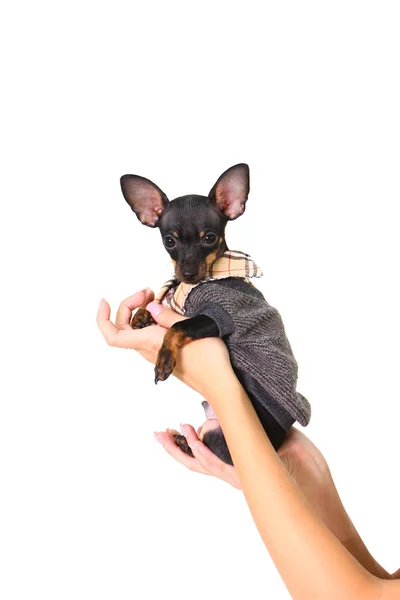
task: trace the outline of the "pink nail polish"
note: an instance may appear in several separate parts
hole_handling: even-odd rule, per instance
[[[161,439],[155,431],[153,434],[156,440],[162,445],[163,443]]]
[[[160,303],[156,302],[152,301],[154,302],[150,302],[146,307],[146,309],[153,315],[151,316],[156,316],[165,308]]]
[[[186,438],[187,436],[187,432],[185,426],[182,424],[180,424],[180,429],[182,433]]]

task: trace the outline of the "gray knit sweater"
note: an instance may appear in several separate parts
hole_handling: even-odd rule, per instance
[[[296,391],[297,373],[297,364],[286,336],[283,323],[278,311],[267,303],[261,292],[242,278],[228,277],[222,279],[205,281],[194,287],[185,299],[184,312],[187,316],[192,317],[200,314],[209,316],[216,322],[220,335],[226,343],[234,370],[246,389],[263,407],[267,409],[281,426],[287,431],[296,420],[304,427],[310,422],[311,408],[307,399]]]

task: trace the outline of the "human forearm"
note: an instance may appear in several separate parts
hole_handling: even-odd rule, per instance
[[[301,463],[307,462],[307,468],[303,472],[297,472],[295,478],[297,485],[322,522],[368,572],[382,579],[390,579],[391,575],[380,566],[370,554],[354,526],[341,501],[328,466],[324,460],[310,473],[311,466],[309,462],[310,452],[306,458],[301,457]],[[203,340],[189,345],[182,349],[178,366],[176,373],[181,379],[207,397],[211,393],[210,402],[213,406],[218,403],[218,399],[214,399],[218,386],[222,387],[219,397],[226,397],[223,380],[225,376],[232,377],[230,369],[220,370],[218,352],[221,351],[221,344],[214,340]],[[215,355],[215,368],[214,372],[202,365],[202,357],[206,347]],[[212,382],[211,386],[204,383],[204,371],[208,372],[207,382]],[[236,381],[233,375],[232,381]]]
[[[245,392],[233,375],[223,374],[215,384],[206,399],[211,403],[223,429],[241,482],[242,488],[260,534],[294,600],[324,599],[373,598],[376,587],[375,580],[351,555],[319,519],[308,502],[291,479],[272,447]]]
[[[298,465],[295,475],[296,483],[321,520],[336,537],[368,572],[382,579],[392,579],[391,575],[377,563],[366,547],[345,509],[335,485],[331,472],[325,460],[318,453],[317,457],[323,459],[316,464],[314,453],[315,448],[311,441],[307,440],[301,447],[301,452],[297,459]],[[308,445],[310,448],[307,452]]]
[[[338,538],[344,546],[356,559],[367,571],[378,578],[386,580],[393,579],[393,576],[384,569],[374,558],[371,554],[353,525],[354,530],[351,536],[343,540]]]

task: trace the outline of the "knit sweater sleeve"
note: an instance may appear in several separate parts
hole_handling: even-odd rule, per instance
[[[230,278],[226,279],[213,281],[208,281],[195,287],[187,297],[185,305],[185,314],[190,317],[200,315],[206,315],[213,319],[218,328],[220,337],[224,337],[229,336],[234,333],[237,325],[238,318],[243,317],[243,311],[247,311],[249,307],[249,296],[256,294],[262,297],[260,293],[252,286],[238,278]]]
[[[206,315],[212,318],[218,326],[219,335],[225,339],[230,355],[232,365],[237,373],[251,377],[266,394],[257,394],[257,402],[261,403],[287,429],[294,420],[305,426],[310,418],[310,406],[307,400],[296,391],[297,375],[297,363],[293,355],[279,312],[267,302],[260,291],[242,279],[232,277],[211,281],[207,281],[193,288],[186,298],[185,307],[185,314],[190,317],[198,315]],[[279,404],[292,418],[289,424],[286,418],[282,421],[280,411],[275,407]]]
[[[232,334],[235,328],[233,319],[221,302],[221,297],[214,285],[211,282],[206,285],[201,285],[192,290],[187,299],[185,305],[185,314],[190,317],[194,317],[200,315],[204,315],[210,317],[217,325],[219,333],[219,337],[223,338]]]

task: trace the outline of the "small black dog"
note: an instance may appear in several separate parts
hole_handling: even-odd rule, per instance
[[[167,283],[159,300],[191,318],[178,322],[167,332],[155,366],[155,382],[166,380],[174,369],[178,350],[191,341],[207,337],[221,336],[227,345],[234,370],[249,396],[264,428],[276,450],[281,446],[288,430],[296,420],[305,426],[310,420],[310,406],[307,400],[296,391],[297,367],[278,312],[266,302],[263,296],[250,282],[250,278],[260,276],[261,272],[247,254],[229,251],[225,238],[225,224],[243,214],[249,191],[249,170],[247,164],[237,164],[223,173],[212,188],[208,196],[192,195],[182,196],[170,202],[162,190],[149,180],[135,175],[124,175],[121,179],[121,186],[124,197],[143,225],[160,228],[164,245],[175,266],[175,278]],[[205,432],[203,442],[226,463],[233,464],[221,427]],[[142,308],[135,313],[130,324],[134,329],[154,324],[149,312]],[[176,443],[187,453],[192,454],[183,436],[176,436]]]

